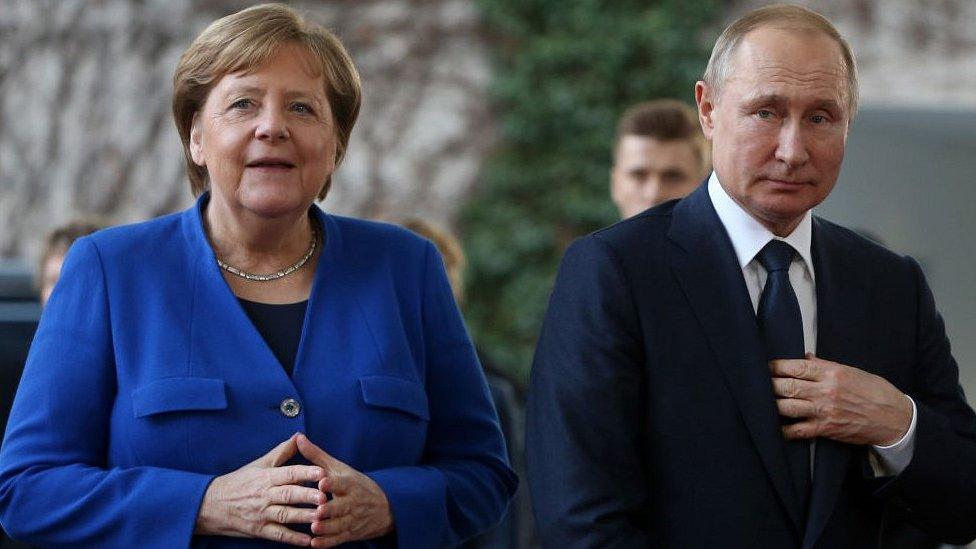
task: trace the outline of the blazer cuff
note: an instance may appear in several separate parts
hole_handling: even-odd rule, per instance
[[[416,466],[404,466],[377,470],[366,473],[383,491],[389,502],[394,521],[397,548],[436,547],[445,546],[447,537],[445,530],[448,524],[448,516],[446,506],[446,483],[442,474],[435,469]]]

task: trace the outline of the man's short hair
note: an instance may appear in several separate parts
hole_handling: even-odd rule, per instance
[[[655,139],[661,141],[688,141],[704,168],[708,160],[708,152],[695,109],[683,102],[671,99],[663,99],[639,103],[629,108],[620,119],[617,126],[616,145],[624,136],[631,135]]]
[[[730,74],[733,56],[742,40],[748,33],[761,27],[769,27],[796,30],[810,30],[822,33],[832,39],[840,46],[847,73],[849,118],[853,118],[858,106],[858,79],[856,63],[851,47],[830,21],[818,13],[804,7],[791,5],[777,4],[750,11],[733,22],[725,29],[716,41],[703,76],[703,81],[714,90],[714,96],[717,101],[721,93],[721,88]]]

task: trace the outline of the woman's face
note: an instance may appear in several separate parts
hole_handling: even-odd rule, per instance
[[[226,75],[211,90],[202,110],[195,116],[191,131],[190,148],[193,161],[208,170],[213,199],[234,210],[244,210],[262,217],[274,217],[306,210],[318,194],[327,178],[334,171],[337,144],[332,113],[325,92],[324,75],[312,76],[309,55],[298,45],[285,45],[267,63],[248,73],[239,72]]]

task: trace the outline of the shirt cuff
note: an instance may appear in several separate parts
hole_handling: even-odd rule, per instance
[[[901,473],[910,463],[914,453],[916,424],[917,420],[917,408],[913,399],[907,395],[904,396],[912,403],[912,416],[909,428],[903,437],[892,445],[884,446],[872,445],[869,454],[869,462],[876,477],[889,476],[895,476]]]

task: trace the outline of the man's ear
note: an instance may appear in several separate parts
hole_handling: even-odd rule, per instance
[[[191,124],[189,144],[190,153],[194,163],[204,168],[206,165],[202,142],[202,130],[199,110],[193,117]]]
[[[698,115],[704,136],[707,140],[711,140],[714,127],[713,120],[713,114],[715,105],[714,90],[702,81],[698,81],[695,86],[695,97],[698,110]]]

